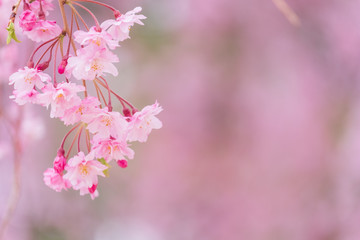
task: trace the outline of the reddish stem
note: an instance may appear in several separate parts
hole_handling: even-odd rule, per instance
[[[48,43],[52,42],[53,41],[58,38],[58,36],[45,42],[40,45],[34,50],[29,59],[29,63],[31,61],[33,61],[33,58],[35,54],[40,48]]]
[[[50,45],[44,52],[39,59],[36,64],[35,67],[36,68],[42,59],[46,54],[50,49],[50,54],[48,62],[49,61],[50,61],[52,57],[52,51],[55,45],[58,41],[56,41]]]
[[[74,144],[78,136],[80,131],[82,131],[82,128],[84,127],[81,127],[76,134],[73,140],[66,156],[66,158],[67,160],[70,154]]]
[[[78,127],[82,124],[80,123],[79,123],[71,129],[64,137],[61,144],[60,148],[64,149],[62,148],[64,148],[65,141],[67,138],[71,133],[72,132]]]
[[[100,91],[98,86],[97,85],[95,81],[94,82],[93,80],[96,91],[98,99],[100,103],[100,108],[102,108],[101,99],[100,98],[99,91]]]
[[[117,98],[118,98],[119,101],[122,102],[126,103],[131,109],[136,109],[133,105],[128,102],[128,101],[121,97],[113,91],[111,90],[110,90],[113,95]],[[96,79],[99,84],[100,82],[100,86],[101,84],[105,89],[106,87],[106,85],[98,79]],[[99,77],[103,80],[105,79],[103,77]],[[124,106],[123,103],[122,105]]]
[[[53,80],[54,86],[56,89],[57,84],[56,75],[56,68],[57,70],[56,65],[57,55],[59,44],[60,42],[58,41],[55,48],[54,64],[54,67],[53,72],[54,70],[53,76]]]
[[[96,25],[96,29],[97,31],[101,31],[101,28],[99,23],[96,17],[89,9],[82,5],[76,2],[71,2],[74,4],[82,8],[89,13],[94,20]]]
[[[81,21],[87,30],[89,30],[89,27],[88,26],[77,10],[71,5],[69,6],[73,9],[72,10],[75,14]],[[78,30],[80,30],[79,25],[77,19],[76,17],[76,19]]]
[[[75,22],[78,30],[80,30],[79,24],[77,18],[77,16],[74,10],[74,8],[72,8],[72,13],[74,16]]]
[[[80,152],[80,141],[83,128],[81,128],[80,131],[78,138],[77,149],[78,147],[78,152]]]
[[[71,22],[70,33],[68,45],[67,52],[66,56],[68,57],[70,52],[70,46],[72,38],[73,30],[74,14],[72,11],[71,18]]]
[[[76,0],[74,1],[81,2],[87,2],[97,4],[105,7],[110,9],[111,10],[115,12],[118,12],[118,10],[111,6],[107,4],[101,2],[90,0]]]
[[[90,152],[90,137],[89,132],[86,128],[85,132],[86,134],[86,143],[88,152]]]
[[[108,111],[112,112],[110,111],[112,111],[111,98],[111,92],[108,84],[106,80],[105,79],[104,77],[103,80],[105,82],[107,90],[108,90],[108,96],[109,100],[108,101]]]
[[[107,106],[105,98],[101,90],[94,81],[96,87],[100,93],[101,96],[105,105]]]

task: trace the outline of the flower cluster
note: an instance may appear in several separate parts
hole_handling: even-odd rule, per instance
[[[145,142],[152,129],[158,129],[162,127],[161,121],[155,116],[163,110],[158,103],[145,107],[140,111],[110,88],[105,77],[107,73],[117,77],[118,71],[114,64],[118,62],[118,58],[112,51],[120,46],[119,42],[129,39],[130,28],[136,23],[143,25],[141,21],[147,17],[139,14],[140,6],[124,14],[104,3],[86,0],[59,1],[59,6],[64,19],[64,26],[62,30],[54,21],[45,20],[53,6],[51,0],[22,1],[24,10],[20,16],[19,24],[27,37],[36,42],[44,42],[32,52],[27,65],[11,75],[8,82],[15,87],[11,98],[20,105],[28,103],[36,104],[50,108],[50,117],[60,119],[66,125],[74,125],[64,137],[61,143],[52,168],[47,169],[44,174],[44,183],[56,191],[72,188],[80,191],[80,195],[89,194],[93,200],[98,194],[98,176],[107,177],[107,170],[113,160],[122,168],[127,167],[127,160],[134,158],[134,152],[130,147],[130,143],[135,141]],[[114,19],[107,20],[100,24],[94,14],[80,2],[88,2],[103,6],[113,11]],[[93,17],[95,25],[89,28],[77,10],[78,7],[84,9]],[[64,13],[64,5],[69,5],[71,12],[70,27]],[[119,101],[122,107],[122,111],[114,111],[112,104],[113,98]],[[54,65],[53,77],[45,72],[52,61]],[[88,89],[92,84],[98,96],[91,96]],[[65,148],[65,143],[70,135],[74,135],[73,141]],[[41,56],[35,64],[35,55],[43,50]],[[86,31],[80,29],[79,22],[83,22]],[[61,53],[60,64],[56,63],[59,51]],[[58,81],[59,76],[63,76],[64,81]],[[77,144],[77,152],[73,146]],[[75,25],[77,30],[73,31]],[[49,57],[43,60],[45,56]]]
[[[59,25],[56,24],[56,21],[52,21],[46,20],[46,16],[48,16],[50,10],[53,10],[52,0],[42,0],[30,1],[28,0],[23,2],[24,10],[20,16],[19,26],[20,26],[26,36],[30,39],[36,42],[46,41],[51,39],[57,36],[61,33],[61,29]]]

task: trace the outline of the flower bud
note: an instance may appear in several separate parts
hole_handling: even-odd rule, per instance
[[[61,157],[59,156],[64,156],[65,154],[65,152],[63,148],[61,147],[58,149],[57,156]]]
[[[91,194],[95,192],[97,188],[97,184],[93,184],[92,187],[88,188],[88,189]]]
[[[124,108],[123,111],[124,116],[127,117],[131,117],[131,113],[129,109],[128,108]]]
[[[53,164],[53,166],[54,170],[58,173],[62,173],[64,170],[66,164],[66,160],[64,156],[57,156],[54,161]]]
[[[40,10],[38,14],[38,18],[41,20],[46,20],[45,14],[43,10],[42,9],[41,7]]]
[[[117,9],[116,11],[115,9],[114,14],[115,19],[117,19],[122,15]]]
[[[118,160],[117,163],[121,168],[126,168],[128,164],[127,160],[123,159],[122,160]]]
[[[45,61],[47,62],[44,62],[38,65],[37,68],[38,70],[43,71],[49,67],[49,61]]]
[[[59,65],[58,68],[58,72],[59,74],[63,74],[65,71],[65,69],[67,65],[67,60],[68,58],[66,57],[65,56]]]
[[[34,63],[31,59],[27,64],[27,67],[30,68],[34,68]]]
[[[24,0],[23,5],[23,11],[30,10],[31,10],[30,7],[30,5],[26,2]]]
[[[25,31],[31,31],[36,25],[36,16],[34,12],[30,10],[25,10],[20,16],[19,22],[19,26]]]

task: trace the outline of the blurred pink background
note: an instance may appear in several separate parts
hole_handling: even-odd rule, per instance
[[[57,193],[43,184],[43,171],[51,165],[62,137],[68,131],[59,120],[48,118],[49,112],[39,107],[33,107],[33,111],[44,120],[46,130],[42,140],[31,143],[22,160],[22,177],[21,198],[5,239],[40,240],[111,240],[342,240],[360,240],[360,66],[360,0],[347,1],[337,0],[287,0],[301,22],[301,26],[293,26],[271,1],[214,0],[150,1],[146,0],[120,1],[107,1],[124,12],[142,5],[144,15],[148,17],[144,25],[132,28],[131,40],[124,42],[118,52],[120,61],[117,65],[120,74],[111,84],[119,93],[141,108],[158,100],[165,110],[158,116],[163,122],[163,128],[152,133],[146,144],[134,144],[135,156],[126,169],[111,167],[109,178],[99,180],[100,197],[93,201],[88,196],[82,197],[75,191]],[[12,162],[10,157],[0,159],[0,213],[4,212],[12,179]],[[105,9],[98,11],[90,5],[102,21],[110,17]]]

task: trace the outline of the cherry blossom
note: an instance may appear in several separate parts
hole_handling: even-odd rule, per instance
[[[102,29],[100,30],[102,31],[97,31],[95,26],[90,28],[88,32],[82,31],[81,30],[74,32],[74,40],[76,41],[83,46],[86,46],[90,44],[96,46],[100,48],[109,47],[110,49],[114,49],[120,45],[116,42],[118,41],[113,40],[111,35],[107,32]]]
[[[78,154],[69,160],[65,168],[67,172],[63,177],[70,182],[72,186],[75,190],[81,190],[81,192],[85,194],[87,189],[92,187],[98,184],[98,176],[102,176],[105,177],[103,171],[109,168],[98,161],[94,159],[94,153],[92,152],[85,156],[84,152],[79,152]]]
[[[97,137],[102,138],[107,138],[111,137],[118,138],[124,138],[127,133],[128,123],[122,115],[118,112],[109,112],[107,108],[99,109],[97,113],[95,113],[91,116],[87,116],[83,121],[88,123],[87,129],[92,133],[97,135]]]
[[[65,190],[67,189],[71,186],[68,180],[63,178],[63,176],[53,168],[48,168],[44,173],[44,179],[43,179],[46,185],[58,192],[62,191],[64,188]]]
[[[44,87],[47,82],[51,81],[51,77],[49,75],[38,70],[33,68],[24,67],[24,69],[20,69],[9,77],[9,84],[14,84],[14,88],[19,91],[22,91],[29,92],[35,87],[39,88],[40,89]]]
[[[131,11],[128,12],[123,15],[121,15],[115,20],[111,19],[104,21],[101,25],[102,28],[107,29],[108,33],[112,36],[114,40],[121,41],[123,41],[130,38],[129,34],[130,30],[131,27],[136,23],[142,25],[144,24],[140,21],[143,19],[146,19],[146,17],[142,15],[135,15],[138,13],[143,9],[141,7],[137,7]]]
[[[95,113],[96,113],[99,108],[100,103],[97,98],[93,97],[87,97],[80,102],[80,104],[68,109],[64,112],[64,114],[61,119],[62,120],[63,120],[66,125],[77,123],[83,119],[83,116],[90,116],[90,117]]]
[[[77,56],[73,56],[69,57],[67,67],[66,65],[65,74],[69,77],[72,75],[79,80],[83,79],[88,80],[93,80],[97,77],[101,76],[104,73],[109,73],[114,76],[118,76],[118,72],[116,68],[113,64],[114,62],[118,62],[118,57],[114,54],[105,48],[99,49],[91,45],[87,46],[87,47],[77,50]]]
[[[61,10],[64,25],[60,27],[55,21],[47,19],[54,7],[51,0],[26,0],[18,2],[13,9],[11,16],[19,16],[19,25],[25,35],[30,39],[36,42],[43,42],[33,50],[25,67],[20,69],[9,77],[9,84],[14,86],[13,95],[9,97],[21,106],[27,103],[38,104],[50,109],[50,118],[59,118],[66,125],[74,125],[62,139],[57,155],[54,160],[52,168],[48,168],[44,173],[44,181],[46,185],[58,192],[70,188],[79,191],[80,195],[89,194],[92,199],[96,198],[99,194],[98,187],[98,176],[107,176],[109,164],[116,164],[125,169],[128,164],[127,159],[134,159],[134,152],[129,145],[129,141],[145,142],[152,129],[159,129],[163,125],[155,115],[163,110],[157,103],[146,107],[140,112],[128,101],[123,98],[111,88],[106,77],[107,73],[117,77],[118,71],[114,64],[119,61],[118,56],[111,51],[119,47],[119,42],[129,38],[129,30],[135,23],[143,25],[141,21],[145,16],[139,15],[140,7],[121,15],[119,11],[109,5],[94,1],[87,2],[111,9],[117,20],[107,20],[100,25],[95,14],[83,5],[82,1],[66,1],[58,6],[63,9],[69,4],[73,19],[69,19]],[[88,27],[76,8],[81,6],[93,19],[96,25]],[[11,17],[7,29],[9,33],[7,41],[18,40],[15,34],[15,17]],[[33,130],[32,123],[28,122],[22,127]],[[78,25],[79,21],[85,23],[85,30]],[[20,9],[19,4],[23,4],[22,13],[16,13]],[[49,66],[54,69],[51,70],[52,76],[47,73]],[[119,104],[112,104],[115,99]],[[57,61],[61,55],[61,62]],[[82,82],[75,83],[75,79]],[[85,80],[91,81],[89,85]],[[69,143],[71,137],[74,139]],[[93,90],[97,93],[93,95]]]
[[[15,90],[13,91],[13,95],[10,96],[10,99],[14,99],[15,102],[20,105],[23,105],[27,103],[31,103],[35,104],[38,103],[38,92],[35,90],[33,89],[29,91],[23,91]]]
[[[162,110],[162,106],[161,108],[157,102],[151,106],[147,106],[140,111],[135,113],[131,118],[130,123],[130,127],[129,125],[130,130],[129,134],[127,138],[130,141],[136,141],[143,142],[147,141],[148,136],[152,130],[153,129],[158,129],[162,127],[162,123],[155,115],[159,114]]]
[[[48,16],[50,11],[54,9],[53,7],[52,0],[41,0],[41,9],[40,6],[40,0],[33,0],[35,1],[28,0],[27,2],[29,3],[31,10],[35,12],[38,16],[42,8],[42,10],[46,16]]]
[[[30,31],[36,26],[37,20],[35,12],[34,12],[30,10],[25,10],[20,16],[19,26],[24,30],[22,31]]]
[[[92,200],[93,200],[100,195],[99,194],[99,193],[97,189],[97,184],[94,184],[90,187],[85,187],[85,186],[80,188],[79,191],[80,191],[80,195],[82,196],[86,194],[90,194]]]
[[[40,19],[33,27],[31,31],[24,31],[24,34],[30,39],[36,42],[38,42],[47,41],[60,35],[62,31],[60,27],[56,23],[55,21],[41,20]]]
[[[55,88],[51,83],[42,88],[43,93],[39,95],[39,103],[47,107],[51,104],[51,111],[50,116],[51,118],[58,117],[60,118],[64,116],[66,110],[78,105],[81,101],[81,98],[76,94],[85,90],[83,86],[72,83],[65,83],[67,82],[58,84]]]
[[[59,173],[62,173],[64,171],[66,164],[66,159],[63,154],[58,154],[58,156],[54,159],[53,166],[54,170]]]
[[[103,158],[108,162],[109,162],[114,159],[117,160],[123,159],[123,158],[127,157],[131,159],[134,157],[134,151],[128,147],[128,145],[125,140],[120,140],[113,138],[109,138],[103,139],[96,137],[94,137],[92,150],[97,158]]]

